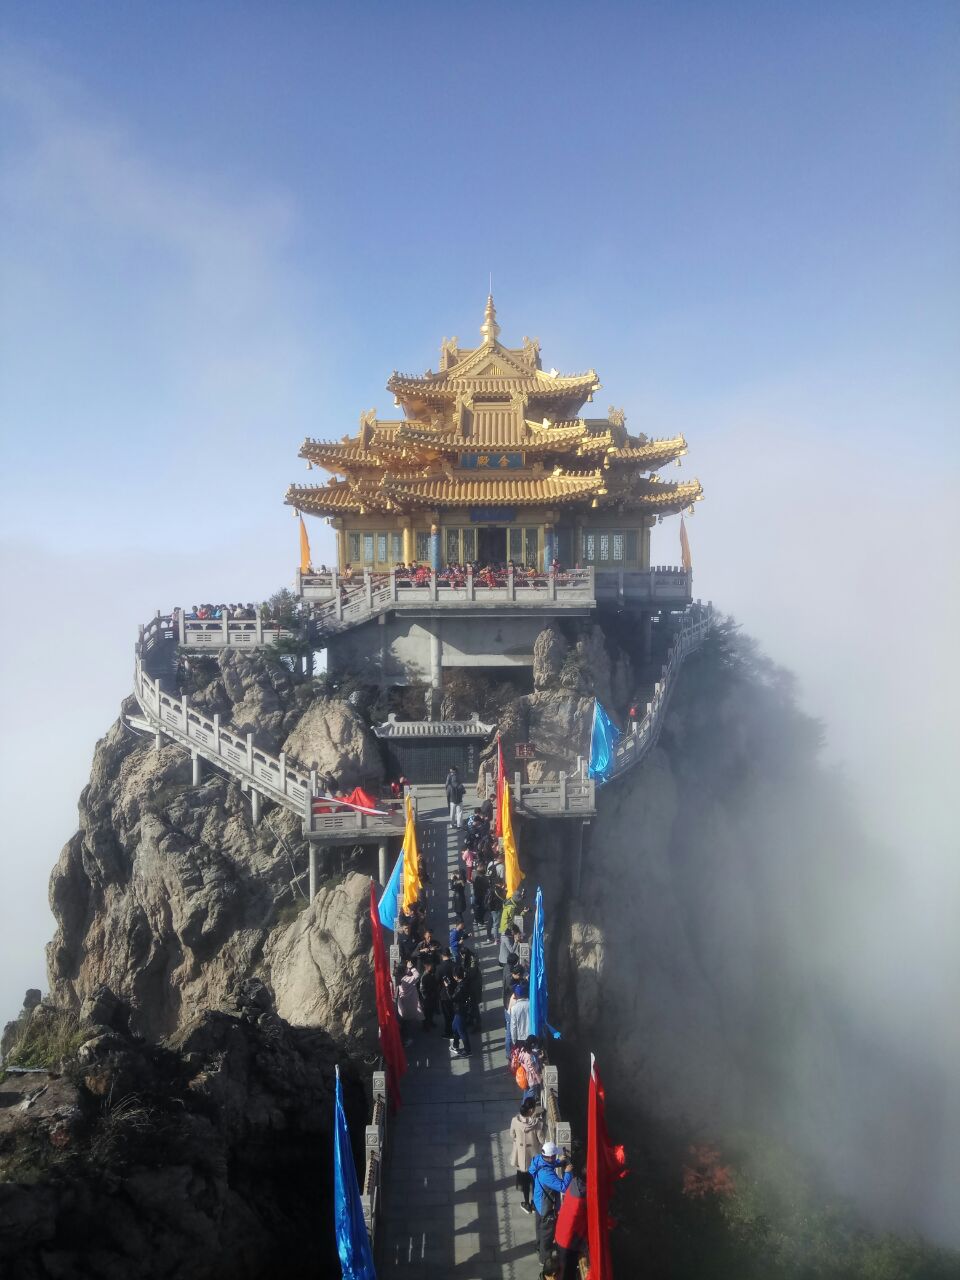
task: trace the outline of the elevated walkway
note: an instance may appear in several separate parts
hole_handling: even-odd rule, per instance
[[[154,734],[159,746],[165,736],[191,752],[195,782],[199,781],[201,760],[218,768],[234,778],[250,796],[254,821],[259,821],[261,799],[271,800],[301,817],[305,838],[323,843],[360,843],[402,835],[403,823],[399,812],[383,816],[362,814],[325,800],[320,793],[316,771],[305,770],[281,752],[277,757],[255,747],[252,734],[240,735],[221,725],[219,715],[207,716],[176,691],[177,658],[181,635],[189,634],[184,618],[158,614],[139,633],[135,655],[134,689],[142,716],[130,718],[134,727]],[[684,659],[702,644],[714,621],[712,606],[696,604],[685,611],[644,717],[617,744],[611,777],[616,778],[640,763],[659,738],[669,699]],[[568,817],[588,821],[595,812],[595,785],[581,762],[580,773],[548,782],[524,783],[519,774],[515,776],[514,797],[519,813],[535,817]],[[205,649],[228,647],[235,625],[248,637],[238,648],[266,647],[294,633],[259,621],[236,623],[217,619],[221,643],[202,642]]]
[[[470,940],[481,965],[484,982],[482,1030],[472,1036],[472,1055],[466,1059],[451,1058],[440,1020],[432,1032],[415,1031],[407,1050],[409,1069],[402,1083],[403,1107],[389,1122],[391,1153],[382,1191],[378,1273],[402,1280],[536,1280],[541,1271],[536,1256],[534,1218],[522,1213],[510,1156],[509,1124],[519,1105],[520,1094],[507,1069],[501,981],[497,944]],[[450,872],[460,864],[458,834],[449,828],[443,788],[418,788],[417,826],[422,862],[431,882],[427,890],[428,920],[436,935],[445,939],[454,922],[448,908],[447,885]]]

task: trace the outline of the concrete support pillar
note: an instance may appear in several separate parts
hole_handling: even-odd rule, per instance
[[[316,845],[313,841],[309,843],[309,864],[308,887],[309,898],[312,903],[317,891],[318,869],[318,853]]]
[[[201,757],[195,751],[192,755],[192,786],[196,787],[200,785],[202,776],[202,764]]]
[[[650,662],[652,655],[652,614],[648,612],[644,612],[641,616],[642,650],[644,662]]]
[[[160,731],[155,732],[155,750],[159,752],[162,747],[163,743],[162,735]]]
[[[440,633],[440,619],[435,617],[432,621],[432,627],[430,639],[430,674],[431,678],[430,711],[431,719],[440,719],[440,705],[442,697],[442,667],[441,663],[442,645]]]
[[[259,823],[261,812],[261,797],[259,791],[252,787],[250,788],[251,814],[252,822],[255,826]]]
[[[381,887],[385,887],[386,885],[389,872],[388,867],[388,841],[384,839],[379,842],[378,849],[378,877]]]

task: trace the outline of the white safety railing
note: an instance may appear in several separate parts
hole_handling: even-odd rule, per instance
[[[177,620],[178,643],[183,647],[200,649],[228,647],[242,649],[248,649],[274,646],[282,640],[297,640],[301,634],[301,630],[261,619],[231,619],[224,615],[218,619],[202,619],[186,616],[180,609]]]
[[[158,643],[174,641],[179,633],[173,617],[159,615],[141,629],[135,660],[135,694],[148,724],[157,732],[162,733],[208,761],[221,767],[265,797],[300,815],[306,825],[310,819],[310,800],[316,791],[316,776],[288,762],[284,753],[274,756],[254,746],[253,734],[239,735],[221,726],[219,714],[209,717],[191,705],[186,694],[178,697],[162,691],[160,681],[150,676],[144,667],[144,658]]]
[[[373,1073],[372,1093],[373,1099],[371,1122],[366,1126],[365,1135],[366,1160],[361,1195],[362,1208],[372,1252],[376,1257],[377,1234],[382,1212],[382,1193],[386,1155],[388,1107],[385,1070],[378,1070]]]
[[[305,835],[321,838],[352,837],[372,839],[380,839],[403,835],[405,820],[401,804],[397,801],[395,810],[381,814],[369,814],[337,803],[337,799],[318,796],[313,796],[310,815],[304,827]]]
[[[557,780],[534,783],[524,783],[520,773],[515,773],[513,794],[520,809],[536,816],[590,817],[595,811],[595,784],[593,779],[571,775],[561,772]]]
[[[699,602],[687,609],[683,616],[654,689],[653,697],[643,718],[634,724],[631,730],[621,735],[615,748],[611,778],[617,777],[640,762],[657,742],[662,726],[668,701],[675,685],[680,668],[688,654],[699,648],[714,623],[712,603],[702,606]]]

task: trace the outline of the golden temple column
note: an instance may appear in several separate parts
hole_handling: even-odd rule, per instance
[[[336,533],[337,540],[338,568],[339,573],[343,571],[347,562],[347,549],[346,532],[344,528],[343,521],[339,519],[335,519],[331,521]]]
[[[409,564],[413,562],[415,558],[415,550],[414,533],[411,520],[407,520],[403,526],[402,532],[403,538],[403,559],[405,564]]]

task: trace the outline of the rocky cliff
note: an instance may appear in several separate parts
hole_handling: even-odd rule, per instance
[[[49,1071],[0,1077],[0,1274],[12,1280],[161,1280],[258,1280],[263,1276],[312,1277],[337,1271],[332,1232],[315,1230],[318,1219],[332,1201],[331,1125],[334,1066],[339,1063],[356,1132],[366,1111],[362,1079],[343,1050],[324,1031],[293,1028],[278,1018],[261,983],[240,983],[226,1009],[194,1016],[164,1043],[153,1044],[129,1033],[129,1009],[101,987],[75,1016],[46,1002],[25,1013],[23,1040],[27,1052],[60,1044],[66,1058]]]
[[[134,1029],[152,1038],[168,1035],[204,1010],[218,1007],[239,979],[256,972],[269,980],[277,991],[281,1015],[303,1025],[317,1025],[350,1042],[367,1043],[374,1025],[367,980],[369,929],[365,916],[368,880],[359,874],[325,884],[311,905],[291,880],[307,863],[299,819],[275,808],[254,827],[248,803],[238,785],[211,769],[198,787],[192,785],[188,752],[170,743],[157,749],[120,718],[96,747],[90,781],[80,797],[78,831],[65,846],[51,878],[50,901],[59,929],[47,952],[51,996],[62,1006],[75,1009],[102,983],[129,1003]],[[185,676],[193,700],[272,752],[284,749],[302,764],[333,775],[345,787],[377,780],[381,768],[375,742],[354,709],[294,680],[284,667],[263,655],[242,655],[227,649],[216,662],[206,658]],[[135,700],[129,698],[122,711],[136,712]]]

